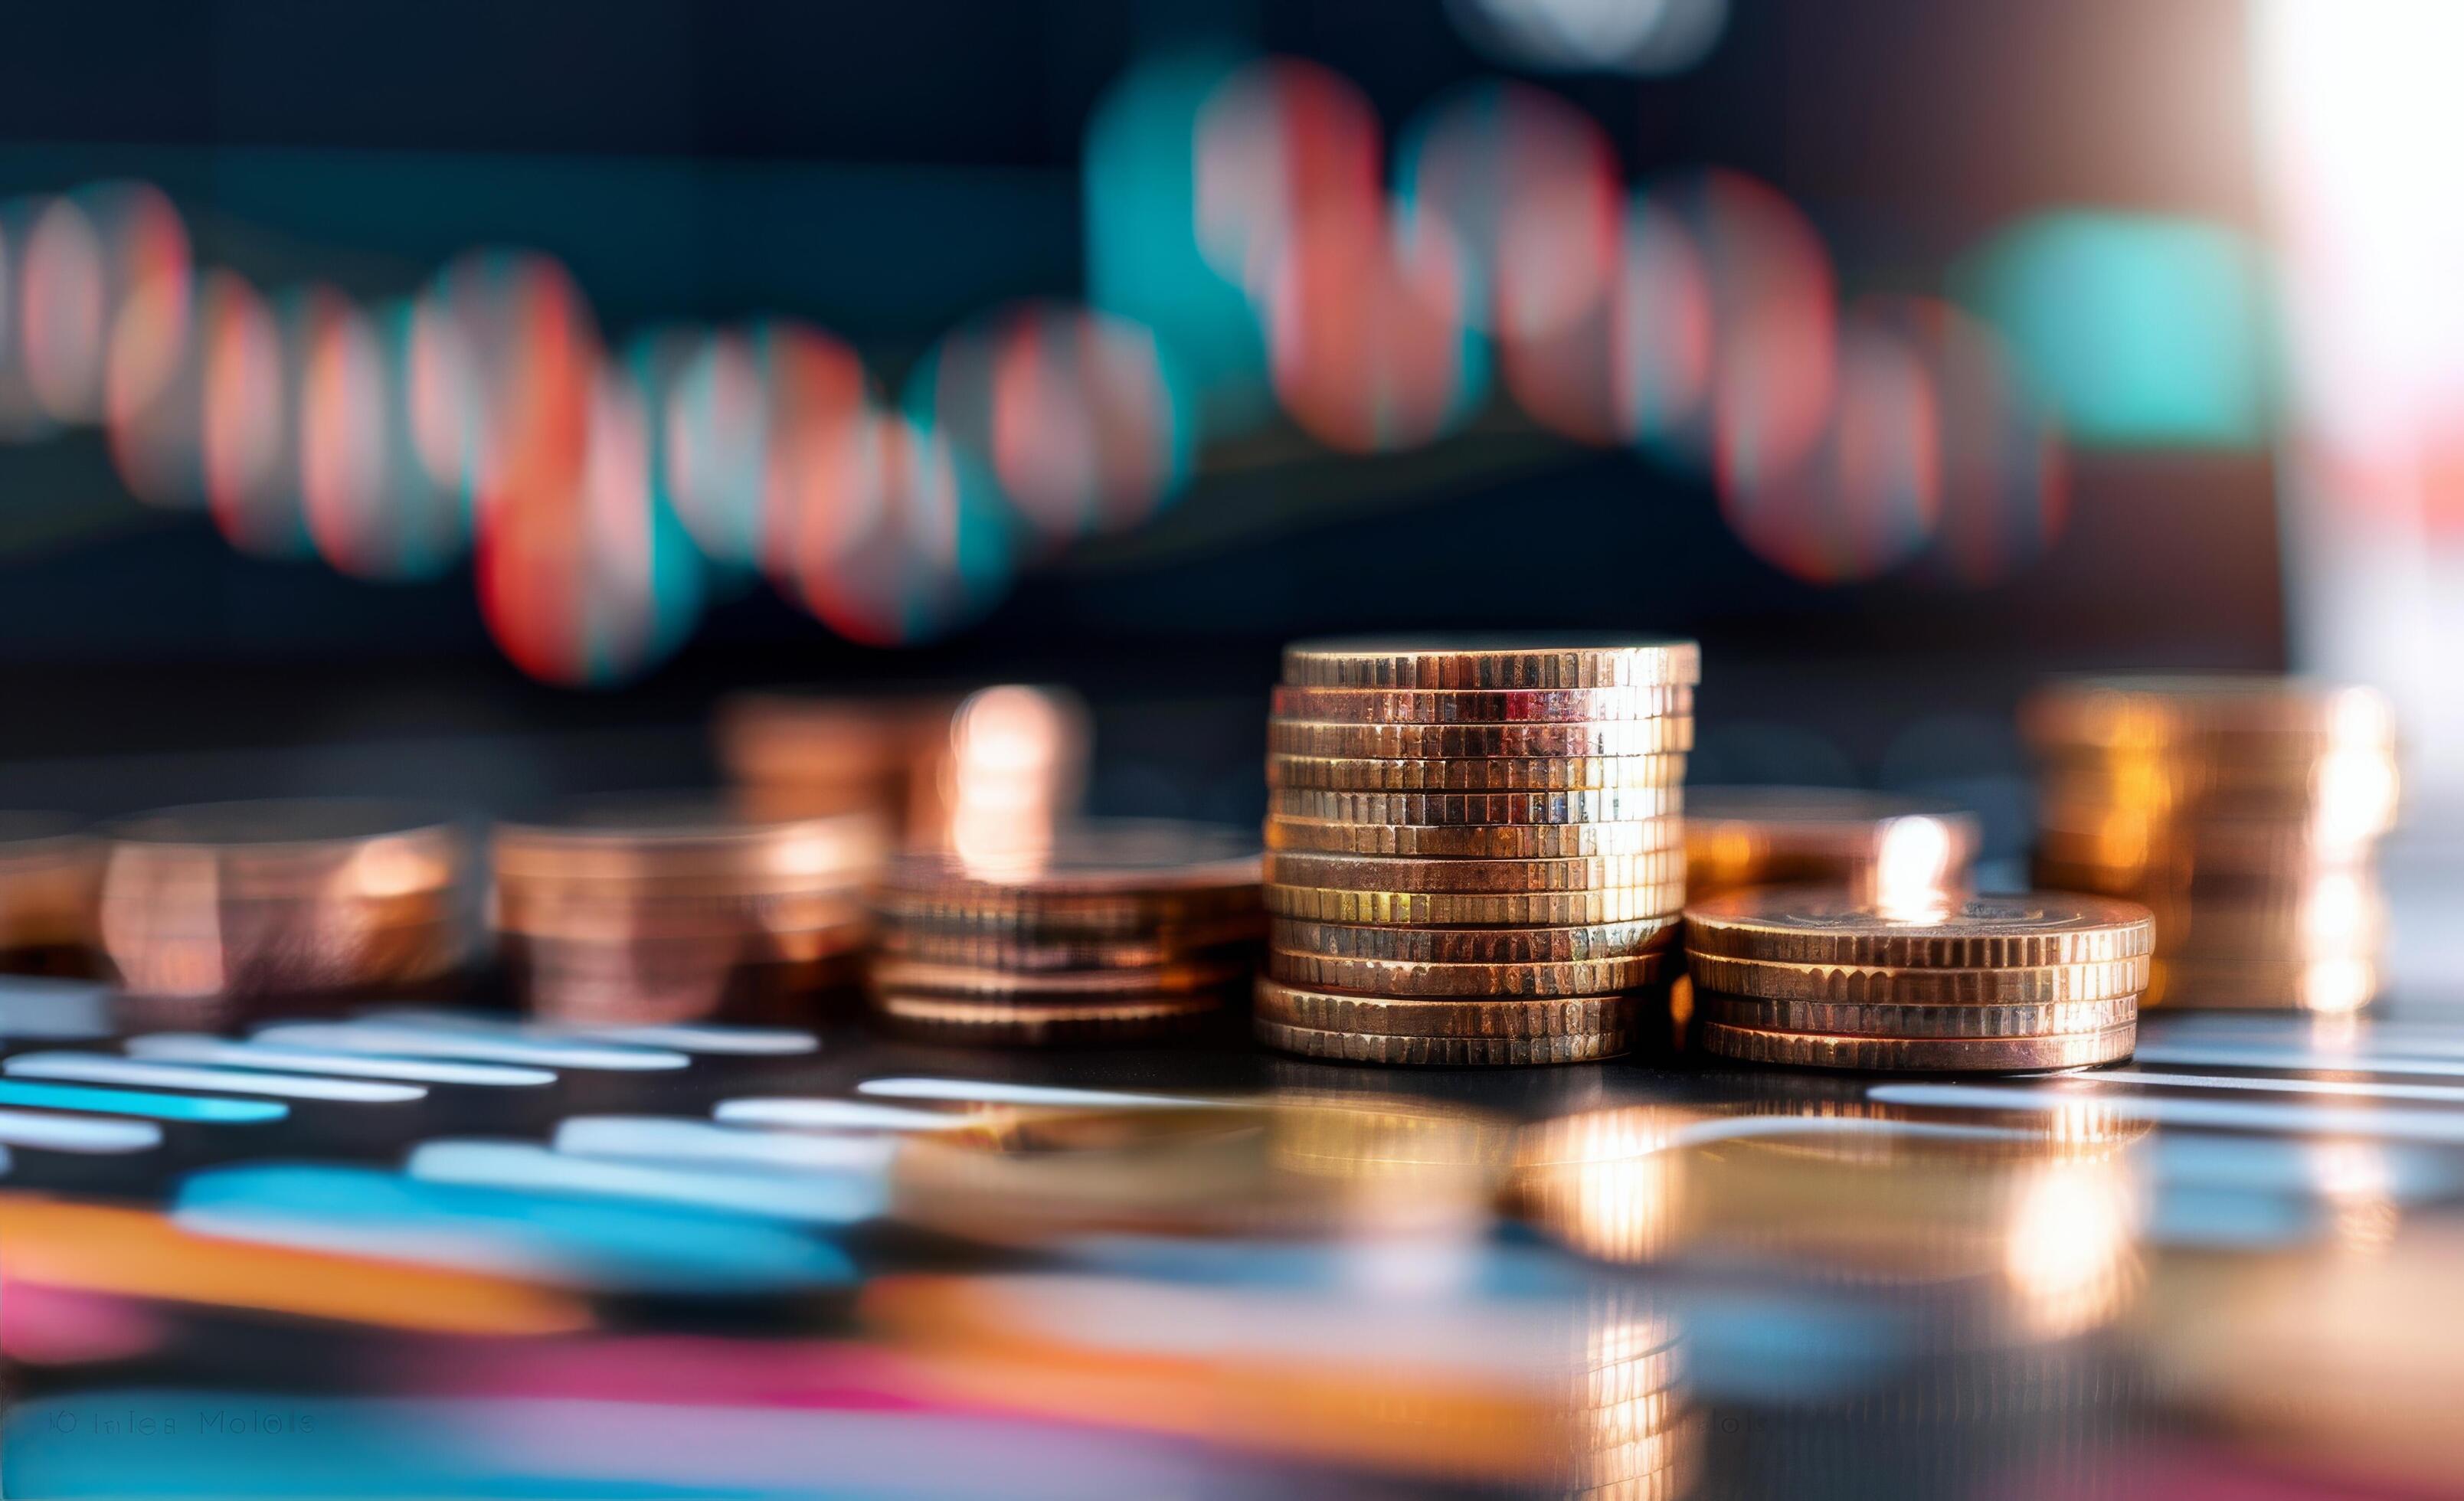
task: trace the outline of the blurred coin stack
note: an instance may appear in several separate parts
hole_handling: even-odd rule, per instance
[[[494,916],[510,984],[526,1010],[562,1022],[665,1023],[714,1017],[781,1019],[801,1015],[814,998],[855,982],[867,929],[861,892],[891,852],[888,820],[870,810],[795,819],[759,816],[713,797],[623,799],[581,806],[551,821],[498,825],[493,837]]]
[[[895,1030],[939,1040],[986,1045],[1057,1045],[1124,1041],[1190,1030],[1217,1016],[1252,972],[1260,929],[1259,863],[1253,840],[1216,827],[1158,821],[1091,821],[1064,828],[1041,849],[1005,844],[995,853],[919,851],[895,862],[872,894],[878,941],[868,980],[872,1007]]]
[[[1091,742],[1085,705],[1073,693],[1056,688],[1001,684],[958,698],[926,695],[858,698],[774,692],[737,695],[719,705],[715,731],[719,758],[750,811],[764,817],[805,817],[862,810],[885,811],[893,819],[905,847],[920,849],[1042,843],[1078,811]]]
[[[1632,638],[1593,641],[1374,640],[1300,643],[1287,649],[1269,727],[1266,907],[1271,916],[1267,975],[1257,983],[1256,1033],[1270,1046],[1310,1056],[1389,1064],[1512,1065],[1594,1060],[1626,1051],[1665,1022],[1665,962],[1683,898],[1683,778],[1700,655],[1693,642]]]
[[[2126,901],[2057,893],[1972,897],[1889,908],[1833,887],[1757,888],[1690,904],[1685,911],[1685,942],[1695,993],[1689,1041],[1711,1054],[1755,1063],[1897,1071],[2005,1071],[2068,1068],[2118,1061],[2134,1050],[2139,999],[2148,981],[2154,926],[2147,909]]]
[[[0,810],[0,974],[81,977],[93,972],[100,850],[78,820],[66,815]]]
[[[2394,823],[2398,784],[2392,716],[2376,693],[2264,675],[2080,678],[2047,685],[2023,706],[2022,726],[2042,767],[2036,877],[2039,885],[2128,897],[2155,911],[2159,938],[2149,1003],[2180,1005],[2346,1011],[2375,996],[2386,916],[2373,864],[2377,843]]]
[[[167,809],[107,825],[99,914],[101,941],[125,991],[159,998],[267,997],[373,992],[428,982],[458,968],[468,955],[471,923],[467,906],[468,842],[459,827],[437,810],[373,800],[332,799],[225,803]]]
[[[1897,894],[1964,891],[1982,836],[1976,816],[1948,802],[1844,788],[1764,785],[1689,787],[1685,811],[1686,883],[1689,901],[1754,886],[1823,884],[1877,894],[1885,888]]]

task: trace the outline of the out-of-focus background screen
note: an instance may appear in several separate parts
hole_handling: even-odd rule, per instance
[[[1255,817],[1260,695],[1283,639],[1388,626],[1642,627],[1699,635],[1707,660],[1697,777],[1947,789],[1983,807],[2006,854],[2025,820],[2010,703],[2042,671],[2071,666],[2299,667],[2393,689],[2431,806],[2456,730],[2437,644],[2455,640],[2464,225],[2439,175],[2463,105],[2438,74],[2464,23],[2439,0],[2088,0],[1984,6],[1931,0],[1180,0],[862,4],[101,4],[13,11],[0,81],[0,749],[13,802],[107,812],[175,798],[455,784],[475,801],[707,777],[702,711],[732,685],[1025,678],[1075,684],[1098,711],[1097,811]]]

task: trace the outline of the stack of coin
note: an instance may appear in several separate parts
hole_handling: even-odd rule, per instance
[[[2078,679],[2049,684],[2023,706],[2022,725],[2043,767],[2036,874],[2039,885],[2129,897],[2156,911],[2159,936],[2151,1004],[2350,1011],[2374,997],[2385,913],[2373,868],[2377,841],[2393,824],[2398,781],[2391,713],[2375,692],[2257,675]]]
[[[763,817],[806,817],[863,810],[885,811],[895,820],[904,847],[946,850],[965,843],[978,850],[1043,843],[1079,809],[1091,742],[1085,705],[1073,693],[1055,688],[1002,684],[957,698],[931,695],[849,698],[774,692],[738,695],[720,704],[715,728],[719,757],[749,810]]]
[[[432,980],[456,968],[467,957],[470,925],[466,906],[467,839],[450,817],[433,809],[369,800],[337,799],[229,803],[166,809],[107,826],[99,907],[100,938],[124,988],[136,996],[166,998],[267,997],[382,991]]]
[[[0,811],[0,973],[77,978],[90,974],[94,968],[95,922],[101,852],[79,820],[60,814]]]
[[[1252,971],[1260,925],[1259,864],[1253,841],[1211,826],[1119,819],[1065,827],[1047,845],[987,856],[962,850],[917,852],[894,863],[873,894],[878,946],[869,969],[869,995],[876,1013],[898,1031],[961,1043],[1038,1045],[1122,1041],[1190,1030],[1217,1015]]]
[[[2147,909],[2126,901],[2061,894],[1980,896],[1890,908],[1835,888],[1757,888],[1687,906],[1685,938],[1694,990],[1691,1043],[1713,1054],[1757,1063],[1900,1071],[2035,1071],[2109,1063],[2128,1056],[2135,1046],[2138,1000],[2147,984],[2155,927]]]
[[[802,818],[761,818],[714,797],[620,799],[581,806],[551,821],[498,825],[493,842],[495,918],[509,979],[527,1009],[562,1022],[669,1023],[715,1017],[778,1019],[798,1015],[817,996],[855,982],[867,929],[861,892],[891,852],[888,821],[871,811]]]
[[[1694,643],[1654,638],[1529,642],[1510,639],[1303,642],[1287,649],[1269,729],[1266,905],[1272,917],[1267,976],[1257,983],[1256,1032],[1268,1045],[1311,1056],[1393,1064],[1508,1065],[1591,1060],[1628,1051],[1665,1010],[1665,957],[1683,899],[1683,777],[1700,654]]]
[[[1947,801],[1841,788],[1740,785],[1689,787],[1685,811],[1686,883],[1690,901],[1758,885],[1828,884],[1879,894],[1887,887],[1896,901],[1926,894],[1948,894],[1965,889],[1982,834],[1975,815]]]

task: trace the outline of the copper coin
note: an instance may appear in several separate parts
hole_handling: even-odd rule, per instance
[[[213,903],[235,899],[376,897],[452,887],[469,870],[468,839],[450,812],[429,806],[373,799],[336,798],[248,801],[172,807],[118,821],[99,830],[106,845],[104,891],[149,902]]]
[[[1691,717],[1694,692],[1690,687],[1664,687],[1493,691],[1286,687],[1273,689],[1269,708],[1276,718],[1339,723],[1380,724],[1491,724],[1632,721]]]
[[[2146,988],[2150,963],[2147,955],[2076,964],[2003,968],[1861,967],[1732,959],[1715,954],[1691,954],[1689,968],[1697,986],[1737,995],[1780,1000],[1866,1004],[1957,1006],[2097,1001],[2137,995]]]
[[[1324,922],[1277,917],[1270,924],[1268,936],[1271,947],[1294,953],[1425,964],[1552,964],[1618,960],[1672,950],[1679,922],[1670,916],[1619,922],[1554,927],[1417,927],[1401,928]]]
[[[1595,890],[1582,892],[1488,894],[1355,890],[1272,884],[1265,888],[1265,908],[1276,916],[1319,922],[1427,926],[1517,925],[1535,927],[1559,927],[1632,921],[1675,914],[1683,902],[1683,880]]]
[[[1339,1031],[1290,1026],[1261,1019],[1253,1024],[1256,1037],[1267,1046],[1315,1058],[1375,1064],[1447,1067],[1513,1067],[1594,1061],[1619,1055],[1632,1048],[1630,1033],[1618,1032],[1536,1037],[1440,1037]]]
[[[1507,860],[1397,858],[1274,851],[1265,856],[1266,879],[1273,884],[1344,889],[1498,894],[1594,891],[1608,888],[1663,884],[1680,879],[1685,867],[1683,852],[1671,850],[1641,854],[1551,860]]]
[[[1685,941],[1690,952],[1777,961],[1852,966],[1980,968],[2035,966],[2125,959],[2152,951],[2154,923],[2146,908],[2122,900],[2060,893],[1970,896],[1903,911],[1880,911],[1871,899],[1823,887],[1757,889],[1711,898],[1687,907]]]
[[[1782,1000],[1728,995],[1702,988],[1698,978],[1694,1013],[1697,1020],[1752,1030],[1882,1038],[2034,1038],[2061,1034],[2101,1033],[2136,1020],[2140,1004],[2137,991],[2110,999],[2026,1004],[1907,1004]]]
[[[1621,959],[1547,963],[1433,963],[1337,957],[1272,949],[1267,954],[1268,972],[1276,979],[1295,985],[1344,989],[1389,996],[1554,997],[1595,995],[1633,989],[1652,983],[1662,972],[1663,954],[1656,952]]]
[[[1265,843],[1270,850],[1400,857],[1499,859],[1593,858],[1683,848],[1683,820],[1664,816],[1615,823],[1467,826],[1328,823],[1275,817],[1265,822]]]
[[[1687,1034],[1709,1053],[1748,1062],[1874,1071],[2033,1071],[2101,1065],[2128,1057],[2135,1047],[2136,1022],[2097,1032],[2028,1038],[1971,1039],[1885,1038],[1762,1030],[1729,1026],[1697,1017]]]
[[[1302,757],[1411,759],[1616,757],[1682,753],[1692,749],[1695,729],[1690,715],[1597,722],[1488,723],[1352,723],[1273,718],[1268,725],[1269,752]]]
[[[1129,998],[1083,1004],[1006,1004],[944,997],[874,992],[869,1000],[876,1012],[907,1032],[962,1044],[1042,1046],[1121,1042],[1175,1034],[1196,1027],[1224,1008],[1220,997]]]
[[[1145,968],[1172,964],[1232,961],[1253,951],[1264,932],[1264,920],[1253,917],[1197,926],[1157,928],[1146,933],[1108,938],[1010,931],[986,933],[910,923],[893,925],[877,936],[876,945],[881,953],[908,960],[1021,972]]]
[[[1364,791],[1539,791],[1671,787],[1683,783],[1684,757],[1679,754],[1617,757],[1493,758],[1449,760],[1337,758],[1269,755],[1265,767],[1268,786]]]
[[[1639,997],[1623,994],[1511,999],[1436,999],[1348,994],[1261,978],[1255,988],[1255,1014],[1260,1020],[1286,1026],[1338,1032],[1449,1038],[1540,1037],[1588,1036],[1635,1030],[1643,1005]]]
[[[1287,788],[1269,789],[1268,811],[1272,818],[1370,825],[1551,825],[1595,822],[1631,822],[1683,813],[1683,790],[1673,785],[1657,787],[1482,793],[1355,791]]]
[[[1700,649],[1693,641],[1659,636],[1437,636],[1326,639],[1295,642],[1284,649],[1284,682],[1297,686],[1445,689],[1581,689],[1693,684],[1700,678]]]
[[[876,958],[870,968],[871,983],[883,990],[916,995],[988,997],[1023,1002],[1044,998],[1086,998],[1125,993],[1150,996],[1174,995],[1221,989],[1247,972],[1246,966],[1180,964],[1139,969],[1024,972],[925,962],[894,958]]]

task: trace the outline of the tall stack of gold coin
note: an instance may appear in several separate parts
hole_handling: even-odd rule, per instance
[[[0,811],[0,973],[81,977],[93,972],[100,850],[79,820],[61,814]]]
[[[1160,821],[1112,820],[1071,825],[1044,845],[985,854],[960,850],[913,853],[894,863],[872,894],[878,938],[868,982],[873,1011],[895,1030],[937,1040],[988,1045],[1051,1045],[1126,1041],[1191,1030],[1215,1018],[1252,971],[1260,928],[1259,864],[1254,842],[1219,827]]]
[[[1768,785],[1689,787],[1685,814],[1687,898],[1695,901],[1755,885],[1828,884],[1877,894],[1954,893],[1965,889],[1982,834],[1975,815],[1947,801],[1842,788]]]
[[[2394,823],[2398,783],[2391,712],[2376,692],[2261,675],[2079,678],[2048,684],[2022,707],[2022,727],[2043,764],[2036,878],[2044,886],[2125,896],[2155,910],[2159,938],[2150,1004],[2346,1012],[2375,996],[2385,916],[2373,862],[2378,840]]]
[[[2147,984],[2155,927],[2147,909],[2126,901],[2057,893],[1956,898],[1895,908],[1827,886],[1749,889],[1687,906],[1684,938],[1695,994],[1689,1042],[1712,1054],[1757,1063],[1896,1071],[2020,1071],[2099,1065],[2127,1057],[2134,1048],[2139,998]]]
[[[1256,1034],[1271,1046],[1310,1056],[1389,1064],[1516,1065],[1591,1060],[1625,1052],[1665,1019],[1665,972],[1683,898],[1683,779],[1700,652],[1691,641],[1634,637],[1597,640],[1434,639],[1303,642],[1287,649],[1269,727],[1266,907],[1271,916],[1267,975],[1257,983]]]
[[[854,986],[867,930],[861,891],[889,855],[891,838],[888,821],[871,811],[802,818],[760,818],[713,797],[619,799],[580,806],[548,822],[499,824],[493,836],[494,915],[509,982],[526,1009],[562,1022],[667,1023],[716,1017],[773,1019],[797,1015],[822,993]]]
[[[129,994],[156,998],[264,997],[380,991],[432,980],[461,965],[469,948],[470,917],[464,907],[469,846],[461,828],[438,810],[371,800],[333,799],[223,803],[165,809],[107,826],[99,918],[102,944]]]

